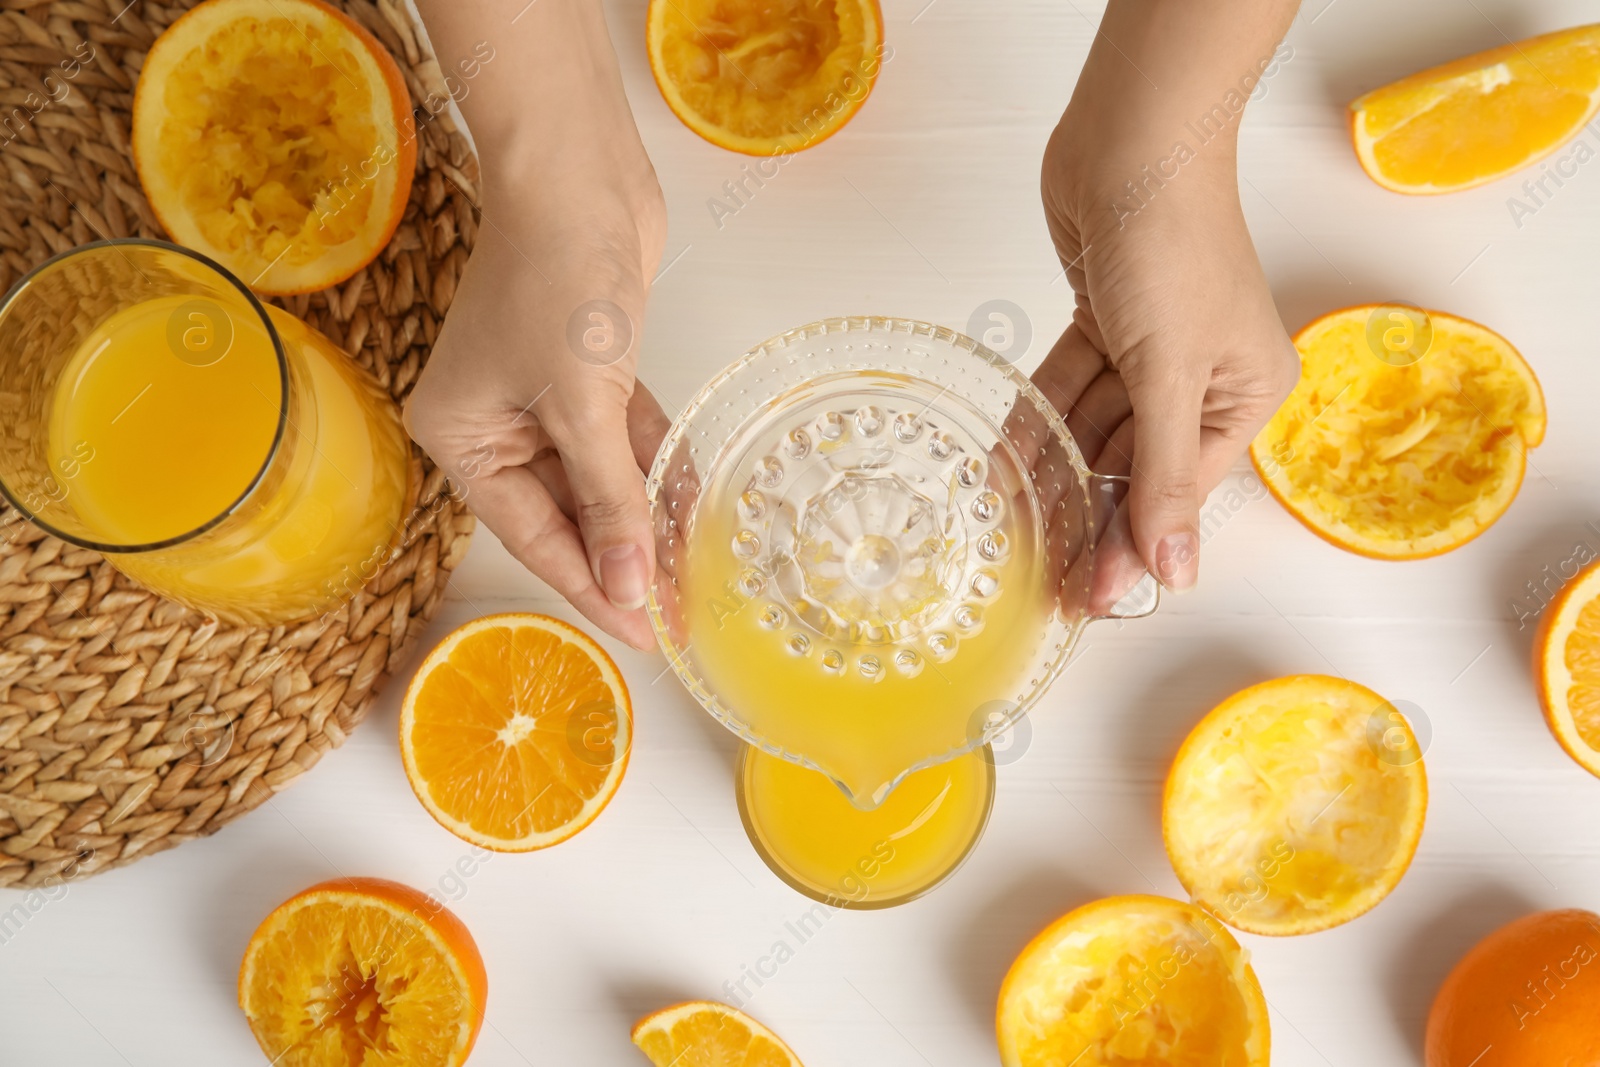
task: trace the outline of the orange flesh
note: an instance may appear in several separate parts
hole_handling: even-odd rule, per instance
[[[1575,628],[1567,638],[1563,652],[1564,661],[1572,676],[1572,682],[1567,690],[1566,697],[1574,729],[1589,748],[1600,751],[1600,596],[1589,601],[1579,613]]]
[[[656,1067],[802,1067],[796,1057],[777,1037],[754,1020],[731,1008],[708,1001],[674,1006],[642,1020],[634,1028],[633,1041]]]
[[[1562,31],[1504,46],[1427,70],[1369,93],[1351,104],[1355,139],[1363,164],[1381,184],[1406,192],[1438,192],[1471,187],[1507,174],[1548,153],[1578,131],[1600,107],[1600,25]]]
[[[464,928],[458,925],[457,945],[414,913],[431,906],[419,892],[415,901],[388,900],[356,892],[312,891],[274,912],[252,939],[241,976],[240,1001],[261,1045],[280,1067],[405,1067],[410,1064],[459,1064],[471,1044],[482,1008],[482,966]],[[451,954],[465,949],[468,957],[465,966]]]
[[[613,692],[592,658],[581,649],[547,631],[530,626],[485,629],[465,636],[426,677],[414,703],[414,717],[408,745],[418,777],[444,815],[487,837],[508,842],[555,831],[572,822],[606,786],[619,755],[616,746],[620,712]]]

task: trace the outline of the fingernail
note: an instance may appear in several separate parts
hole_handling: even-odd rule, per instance
[[[601,555],[599,563],[600,584],[612,604],[621,610],[633,610],[643,606],[647,598],[649,578],[644,553],[638,546],[630,545],[607,550]]]
[[[1195,584],[1198,573],[1198,544],[1194,533],[1186,532],[1165,537],[1157,544],[1157,576],[1164,586],[1176,592],[1188,590]]]

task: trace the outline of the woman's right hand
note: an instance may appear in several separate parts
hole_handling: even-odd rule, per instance
[[[655,640],[642,608],[654,570],[653,538],[642,481],[669,423],[659,406],[634,377],[649,272],[661,254],[659,238],[622,218],[609,234],[518,231],[520,241],[485,225],[426,368],[405,406],[407,428],[465,496],[468,504],[511,554],[608,633],[640,649],[652,648]]]
[[[1073,320],[1033,377],[1056,406],[1098,471],[1132,476],[1127,502],[1132,538],[1118,541],[1104,559],[1114,587],[1126,589],[1144,569],[1175,591],[1193,586],[1199,569],[1200,506],[1291,391],[1299,374],[1299,359],[1281,323],[1239,203],[1236,142],[1240,112],[1294,12],[1295,0],[1112,0],[1073,97],[1045,152],[1041,188],[1051,236],[1076,301]],[[1200,141],[1189,118],[1213,100],[1237,103],[1220,111],[1229,119]]]
[[[442,0],[421,0],[422,12],[443,65],[492,41],[508,58],[483,61],[460,104],[482,156],[481,220],[474,249],[427,364],[405,407],[406,428],[466,497],[468,505],[515,557],[606,632],[643,650],[656,644],[643,605],[655,572],[654,543],[642,479],[669,424],[656,401],[635,380],[648,287],[660,259],[667,231],[664,199],[630,113],[601,8],[587,0],[491,0],[464,6]]]

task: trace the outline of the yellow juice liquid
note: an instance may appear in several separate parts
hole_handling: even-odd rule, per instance
[[[753,843],[776,873],[807,895],[838,907],[872,907],[899,903],[933,887],[954,871],[976,842],[987,820],[993,793],[993,765],[984,749],[907,775],[879,806],[867,812],[852,805],[831,780],[822,774],[752,748],[746,748],[740,783],[740,810]]]
[[[903,643],[875,644],[805,633],[806,651],[798,653],[793,615],[768,595],[745,596],[740,585],[750,569],[730,548],[741,527],[736,506],[712,491],[699,501],[687,543],[682,608],[699,670],[707,686],[760,738],[790,753],[805,757],[843,785],[861,808],[880,802],[903,771],[973,744],[992,714],[1003,712],[1027,681],[1023,676],[1037,651],[1050,597],[1044,587],[1042,557],[1023,523],[1011,531],[1009,556],[992,567],[999,594],[973,603],[982,622],[976,633],[962,633],[954,624]],[[950,651],[942,659],[933,644],[938,633],[950,637]],[[910,671],[900,670],[896,656],[913,652],[917,665]],[[863,661],[878,663],[877,672],[863,673]],[[773,625],[775,606],[784,616],[783,624]]]
[[[95,540],[114,545],[146,545],[190,534],[233,508],[230,518],[171,547],[109,555],[118,569],[163,594],[237,621],[275,623],[325,610],[349,596],[375,571],[399,534],[407,491],[409,449],[394,406],[331,342],[284,311],[268,309],[291,362],[289,417],[274,453],[285,393],[269,335],[255,317],[232,316],[232,338],[224,353],[177,354],[171,325],[192,301],[176,295],[140,303],[115,314],[90,335],[62,370],[52,404],[48,444],[51,466],[62,473],[66,502]]]

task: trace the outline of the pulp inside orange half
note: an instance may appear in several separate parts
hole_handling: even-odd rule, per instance
[[[1307,325],[1294,339],[1302,361],[1302,377],[1296,389],[1251,445],[1251,458],[1276,497],[1313,531],[1346,549],[1381,558],[1418,558],[1454,549],[1484,531],[1508,508],[1522,482],[1527,450],[1543,439],[1545,420],[1544,398],[1530,367],[1504,338],[1482,326],[1449,314],[1368,304],[1331,313]],[[1426,315],[1417,357],[1381,348],[1386,331],[1408,329],[1385,316]]]
[[[252,937],[240,972],[240,1004],[265,1053],[279,1067],[373,1067],[424,1064],[455,1065],[465,1060],[481,1020],[486,982],[477,949],[459,920],[419,892],[375,879],[354,879],[312,888],[274,911]]]
[[[415,153],[408,97],[394,62],[377,42],[343,16],[308,0],[211,0],[177,22],[156,42],[141,74],[133,135],[140,175],[152,206],[174,239],[216,259],[253,287],[270,294],[321,288],[348,277],[379,253],[399,220],[410,188]]]
[[[629,741],[629,711],[626,690],[606,654],[586,636],[556,620],[531,615],[481,618],[451,636],[425,661],[408,693],[402,715],[402,749],[413,786],[431,813],[456,834],[491,848],[524,849],[554,844],[587,825],[609,801],[625,766]]]
[[[1042,933],[1019,955],[1001,986],[996,1027],[1003,1067],[1116,1067],[1137,1064],[1147,1067],[1258,1067],[1267,1063],[1269,1026],[1259,984],[1236,941],[1220,923],[1187,903],[1155,897],[1111,897],[1071,912]]]
[[[1501,177],[1545,155],[1575,134],[1600,110],[1600,24],[1561,31],[1510,44],[1426,70],[1364,95],[1351,104],[1353,136],[1358,157],[1370,176],[1386,187],[1408,193],[1435,193],[1471,187]]]
[[[777,1036],[756,1020],[733,1008],[714,1002],[689,1002],[658,1011],[636,1023],[632,1036],[635,1043],[656,1067],[801,1067],[800,1061]]]
[[[670,107],[695,132],[721,147],[762,156],[800,150],[821,141],[847,122],[870,92],[882,61],[882,20],[875,0],[777,0],[757,4],[720,0],[652,0],[648,13],[647,41],[655,79]]]
[[[1340,924],[1370,909],[1398,883],[1419,843],[1426,806],[1426,783],[1420,749],[1406,719],[1383,697],[1353,682],[1322,676],[1297,676],[1267,682],[1234,695],[1210,713],[1184,743],[1169,774],[1163,806],[1163,833],[1176,874],[1198,904],[1233,927],[1264,934],[1304,933]]]

